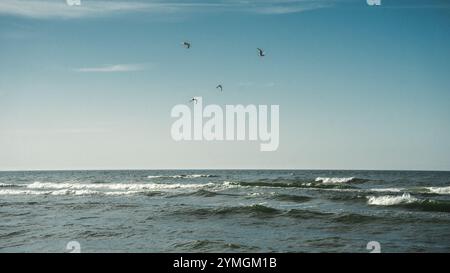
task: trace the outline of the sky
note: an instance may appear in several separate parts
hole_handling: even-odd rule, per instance
[[[450,170],[450,3],[446,1],[424,0],[382,0],[380,6],[369,6],[365,0],[313,0],[207,1],[81,0],[81,6],[68,6],[65,0],[1,0],[0,5],[0,170],[119,169],[213,169],[217,168],[328,169]],[[193,96],[201,96],[204,104],[280,105],[280,141],[278,151],[260,152],[260,141],[174,141],[169,132],[175,119],[169,115],[176,104],[187,104]],[[265,58],[258,57],[256,47],[264,48]],[[192,47],[186,50],[182,45],[183,40],[191,42]],[[223,84],[223,93],[214,87]]]

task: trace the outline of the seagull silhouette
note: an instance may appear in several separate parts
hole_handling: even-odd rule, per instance
[[[192,46],[191,45],[190,43],[185,41],[184,43],[183,41],[183,46],[188,49]]]
[[[216,89],[220,89],[221,92],[223,89],[222,85],[220,83],[217,87],[216,85]]]
[[[189,102],[195,102],[196,105],[198,101],[197,98],[193,97]]]
[[[265,55],[265,53],[263,49],[257,48],[259,56],[262,57],[266,56]]]

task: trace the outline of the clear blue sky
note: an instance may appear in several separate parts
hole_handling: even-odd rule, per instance
[[[446,1],[383,1],[380,7],[369,7],[364,0],[322,1],[142,1],[110,1],[84,0],[79,8],[67,6],[64,1],[2,0],[0,4],[0,170],[49,169],[204,168],[281,168],[450,170],[450,3]],[[280,104],[280,146],[276,152],[259,152],[259,142],[174,142],[169,134],[173,120],[169,114],[174,105],[187,102],[192,96],[202,96],[205,104]],[[257,56],[256,47],[263,47],[268,55],[262,59]],[[186,39],[193,44],[189,51],[180,45]],[[219,82],[225,87],[221,94],[214,88]]]

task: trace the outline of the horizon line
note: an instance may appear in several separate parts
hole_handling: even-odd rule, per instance
[[[412,172],[450,172],[450,169],[446,170],[440,169],[357,169],[335,168],[325,169],[327,168],[158,168],[160,169],[134,168],[125,169],[119,168],[114,168],[110,169],[28,169],[6,170],[0,170],[0,172],[52,172],[75,171],[202,171],[206,170],[227,171],[249,171],[253,170],[280,171],[389,171]]]

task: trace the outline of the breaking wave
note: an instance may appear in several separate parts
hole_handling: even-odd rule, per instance
[[[174,184],[160,184],[152,183],[142,184],[113,183],[109,184],[69,183],[36,182],[29,184],[13,185],[16,187],[20,187],[20,189],[8,189],[5,185],[0,191],[0,195],[107,195],[111,196],[118,195],[125,195],[142,194],[146,195],[152,193],[170,190],[185,189],[198,189],[207,188],[213,186],[213,183],[197,184],[182,184],[178,183]]]
[[[15,190],[10,189],[6,190],[0,190],[0,195],[53,195],[57,196],[68,195],[80,196],[87,195],[105,195],[107,196],[141,194],[145,194],[145,192],[139,191],[105,191],[83,190],[75,190],[67,189],[55,190],[51,191],[49,190],[45,191],[33,190]]]
[[[77,183],[51,183],[35,182],[30,184],[26,185],[26,188],[31,189],[73,189],[80,190],[85,189],[96,190],[125,190],[129,191],[150,190],[178,189],[192,189],[206,187],[214,185],[213,183],[199,184],[182,184],[178,183],[172,184],[161,184],[151,183],[131,184],[123,183],[99,184]]]
[[[401,192],[405,190],[404,188],[373,188],[371,189],[370,190],[370,191],[375,192]]]
[[[412,196],[408,193],[404,193],[403,195],[399,196],[386,195],[384,196],[367,196],[368,201],[366,202],[370,205],[387,206],[401,206],[414,209],[426,211],[450,212],[450,202],[438,200],[420,199]]]
[[[368,181],[367,179],[364,179],[352,177],[317,177],[315,180],[315,182],[320,182],[326,184],[330,184],[349,183],[360,183]]]
[[[382,196],[371,196],[367,197],[368,199],[368,204],[371,205],[389,206],[401,204],[406,204],[420,201],[421,200],[414,197],[413,197],[408,193],[404,193],[403,195],[399,196],[386,195]]]
[[[174,179],[178,179],[195,178],[206,178],[219,177],[218,175],[206,174],[189,174],[187,175],[184,174],[180,175],[167,176],[161,175],[153,175],[147,176],[147,178],[152,179],[170,179],[170,178]]]
[[[293,180],[292,181],[286,180],[278,181],[280,180],[275,180],[271,181],[267,181],[244,182],[225,182],[227,186],[231,186],[254,187],[270,187],[275,188],[279,187],[284,188],[320,188],[324,189],[335,188],[340,188],[344,189],[345,188],[350,189],[355,187],[351,187],[353,186],[342,184],[327,184],[319,182],[305,182]]]
[[[431,193],[439,194],[443,194],[445,195],[450,194],[450,186],[446,186],[448,187],[426,187],[427,190]]]
[[[12,184],[0,183],[0,188],[6,188],[17,187],[20,185]]]

